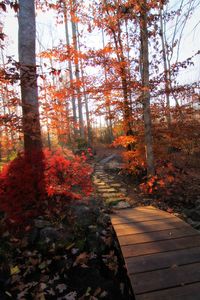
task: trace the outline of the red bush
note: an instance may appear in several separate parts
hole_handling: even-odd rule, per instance
[[[146,182],[140,184],[140,189],[143,193],[148,194],[155,195],[159,196],[164,194],[166,197],[174,194],[175,190],[177,191],[180,185],[183,180],[183,174],[182,174],[180,169],[176,168],[171,162],[158,161],[160,162],[157,162],[156,171],[156,175],[149,178],[147,178]]]
[[[71,159],[67,159],[63,156],[61,152],[59,151],[52,155],[52,153],[48,151],[45,151],[46,162],[45,167],[45,183],[46,189],[48,196],[57,195],[64,195],[69,197],[73,199],[82,197],[80,195],[89,195],[91,191],[91,183],[90,176],[92,171],[90,166],[86,162],[86,158],[83,154],[80,158],[80,156],[75,156]]]
[[[89,195],[92,189],[90,176],[92,171],[90,166],[85,163],[85,158],[75,156],[68,158],[64,157],[60,150],[54,153],[46,150],[42,153],[33,153],[31,156],[27,157],[22,154],[18,155],[18,157],[4,167],[0,174],[0,210],[4,212],[7,220],[10,224],[30,223],[30,218],[32,218],[43,214],[47,210],[53,213],[57,200],[65,202],[71,199],[78,199],[82,196]]]

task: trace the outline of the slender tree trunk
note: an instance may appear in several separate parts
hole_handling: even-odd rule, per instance
[[[19,0],[19,7],[20,5],[19,14],[19,55],[20,69],[21,91],[22,102],[23,118],[24,147],[26,153],[28,154],[35,150],[41,150],[42,146],[41,131],[40,127],[39,112],[38,96],[37,81],[36,69],[35,48],[35,38],[36,34],[35,17],[35,13],[34,0]]]
[[[151,119],[150,102],[150,96],[149,73],[149,59],[148,36],[148,30],[147,28],[148,24],[147,15],[148,11],[147,6],[147,2],[148,1],[144,0],[143,1],[141,5],[140,25],[141,39],[141,67],[142,89],[142,98],[143,104],[144,122],[145,144],[147,167],[147,174],[150,175],[155,175],[154,160],[153,146],[152,127]]]
[[[128,76],[127,67],[123,66],[121,66],[120,71],[121,71],[120,74],[122,86],[123,95],[124,101],[123,99],[123,104],[124,124],[124,128],[126,135],[133,135],[132,126],[132,113],[129,95],[128,82],[127,83]],[[123,52],[123,47],[120,34],[118,34],[118,38],[115,31],[113,30],[112,30],[115,47],[117,51],[117,58],[119,63],[125,63],[125,58]],[[118,31],[120,31],[120,27],[118,24]]]
[[[45,117],[46,119],[45,123],[47,131],[47,141],[49,150],[51,150],[51,144],[50,127],[48,113],[49,112],[44,112]],[[44,98],[45,104],[46,106],[47,104],[47,91],[46,87],[47,83],[45,79],[43,79]],[[44,76],[44,73],[42,63],[42,59],[40,56],[40,67],[42,75]],[[39,44],[39,52],[43,51],[42,50],[42,45],[38,38],[37,40]]]
[[[170,88],[169,71],[167,65],[166,48],[164,36],[164,32],[163,17],[163,12],[161,7],[160,10],[160,34],[162,46],[163,61],[164,67],[164,72],[165,90],[166,99],[167,109],[167,116],[166,114],[168,127],[169,129],[171,125],[170,102]]]
[[[65,26],[66,42],[67,46],[70,46],[69,31],[68,24],[68,20],[67,15],[66,4],[64,0],[63,3],[63,10],[64,14]],[[73,121],[74,133],[76,137],[76,126],[77,122],[76,105],[76,99],[73,94],[71,98],[72,107],[73,117]],[[73,88],[73,73],[71,60],[69,58],[68,62],[69,74],[70,81],[70,85],[71,91]]]
[[[110,95],[107,95],[106,98],[106,106],[107,118],[109,122],[108,123],[108,127],[110,143],[112,143],[114,139],[113,131],[113,127],[111,115],[111,110],[110,99]],[[105,46],[105,42],[103,28],[102,30],[102,39],[103,49]],[[108,81],[107,78],[107,74],[105,66],[104,67],[104,71],[106,86]]]
[[[4,91],[2,93],[2,100],[4,115],[6,115],[6,110],[7,110],[10,117],[11,113],[10,108],[8,104],[9,100],[8,84],[6,82]],[[15,151],[15,143],[14,138],[15,132],[12,131],[14,130],[10,130],[10,133],[7,127],[6,125],[4,131],[8,142],[11,138],[13,150]],[[0,42],[1,55],[3,68],[5,69],[6,67],[4,56],[3,49],[3,47]],[[10,150],[7,151],[10,152]],[[8,155],[9,157],[9,152]]]
[[[124,120],[126,132],[126,135],[133,135],[132,124],[132,102],[130,92],[130,90],[128,86],[128,80],[130,80],[129,74],[130,76],[130,68],[129,70],[128,66],[122,66],[121,69],[121,76],[122,86],[124,98]],[[115,44],[116,46],[118,40],[118,45],[119,45],[118,49],[120,50],[119,53],[119,62],[121,63],[125,63],[126,61],[124,53],[124,48],[122,42],[121,32],[120,23],[118,19],[118,35],[114,34]]]
[[[128,79],[130,83],[131,81],[131,77],[130,62],[130,52],[129,37],[128,24],[128,20],[126,19],[125,21],[126,35],[127,52],[127,57],[129,65],[128,72]],[[133,111],[133,107],[132,94],[130,89],[129,94],[129,98],[131,110],[132,113]]]
[[[45,123],[47,130],[47,137],[48,147],[50,151],[51,149],[51,142],[50,129],[49,120],[48,113],[47,111],[45,118],[46,116],[46,123],[45,121],[46,125]],[[44,86],[43,85],[44,91],[44,95],[45,103],[47,106],[47,97],[46,84],[46,80],[43,80]],[[42,73],[43,75],[43,71],[42,69]],[[42,67],[42,64],[41,65]]]
[[[82,59],[80,57],[80,66],[81,74],[81,78],[83,85],[83,92],[85,103],[86,116],[87,126],[88,143],[89,147],[90,146],[92,145],[92,141],[93,137],[92,136],[92,132],[90,118],[89,113],[88,98],[86,93],[85,84],[84,76],[83,65]],[[81,49],[79,37],[78,26],[77,27],[77,37],[79,53],[81,50]]]
[[[78,105],[79,125],[79,130],[81,139],[82,137],[83,139],[85,135],[84,132],[84,125],[82,107],[82,101],[80,93],[80,89],[78,85],[79,85],[80,79],[79,60],[77,55],[78,51],[77,35],[77,31],[76,24],[72,19],[71,21],[72,27],[72,31],[73,43],[74,49],[76,53],[75,64],[75,74],[77,86],[76,89],[77,93]],[[74,10],[75,0],[72,0],[71,10],[72,11],[70,12],[74,14]]]

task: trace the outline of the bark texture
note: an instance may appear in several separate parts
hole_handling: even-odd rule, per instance
[[[144,118],[144,122],[145,144],[146,155],[147,167],[147,174],[150,175],[155,175],[154,160],[153,146],[152,127],[151,117],[150,104],[150,95],[149,72],[149,58],[148,35],[148,28],[147,30],[148,22],[147,15],[148,11],[147,6],[147,2],[148,1],[144,0],[143,1],[141,5],[140,25],[141,39],[141,67],[142,89],[142,98]]]
[[[37,81],[36,69],[35,46],[36,27],[35,22],[35,11],[34,0],[19,0],[19,30],[18,34],[19,46],[20,79],[21,87],[21,97],[22,101],[23,121],[24,145],[25,152],[29,153],[34,150],[41,150],[42,144],[39,114],[38,94]]]
[[[63,1],[64,17],[65,22],[65,26],[66,42],[67,46],[70,46],[69,32],[68,23],[67,14],[67,10],[65,1]],[[75,95],[72,95],[71,99],[73,115],[73,121],[74,133],[76,137],[76,126],[77,122],[76,105],[76,100],[74,96]],[[73,73],[71,60],[68,60],[69,75],[70,83],[70,87],[72,90],[73,86]]]
[[[78,54],[75,59],[75,74],[77,86],[76,88],[78,103],[78,109],[79,123],[79,127],[80,137],[84,139],[85,135],[84,131],[84,127],[83,112],[82,101],[80,93],[79,82],[80,84],[80,74],[79,63]],[[78,52],[78,48],[77,33],[77,28],[76,23],[75,23],[72,18],[71,22],[72,26],[72,31],[73,45],[76,52]],[[71,14],[74,15],[75,15],[74,9],[75,3],[76,5],[75,0],[73,0],[72,3],[71,10]]]

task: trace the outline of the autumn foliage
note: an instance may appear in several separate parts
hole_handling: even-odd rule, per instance
[[[120,136],[116,138],[112,145],[116,147],[122,147],[123,151],[122,152],[124,172],[130,174],[132,179],[134,179],[138,184],[139,190],[144,194],[159,198],[166,199],[182,192],[185,180],[186,182],[188,167],[194,167],[192,156],[195,160],[196,165],[198,165],[197,157],[198,153],[198,147],[199,135],[196,129],[200,126],[197,118],[191,117],[194,113],[191,108],[189,109],[182,109],[182,115],[180,115],[177,109],[171,110],[173,121],[171,128],[168,128],[164,119],[158,117],[158,109],[160,112],[162,108],[160,106],[154,107],[153,123],[154,141],[155,165],[155,176],[147,176],[144,139],[142,124],[137,121],[137,130],[133,136]]]
[[[43,215],[53,216],[55,213],[58,214],[60,209],[71,200],[80,199],[81,197],[89,195],[91,191],[91,182],[90,177],[92,170],[90,166],[86,163],[86,159],[85,155],[65,157],[61,151],[52,152],[46,149],[43,153],[33,153],[31,157],[27,157],[21,154],[15,159],[7,165],[4,166],[0,174],[0,210],[4,212],[7,222],[13,225],[24,223],[30,223],[32,217]]]
[[[181,184],[184,178],[184,174],[181,169],[174,166],[171,162],[167,161],[159,161],[157,162],[156,171],[156,175],[149,178],[147,177],[144,178],[144,182],[140,184],[140,190],[145,194],[155,195],[158,197],[165,196],[165,198],[167,198],[171,196],[177,191],[181,188]]]

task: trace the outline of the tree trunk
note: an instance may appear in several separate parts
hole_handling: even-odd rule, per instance
[[[155,174],[154,161],[153,147],[152,126],[151,120],[150,101],[150,96],[149,73],[149,59],[148,36],[148,32],[147,25],[148,27],[147,12],[148,12],[147,5],[147,1],[143,0],[141,7],[140,23],[141,53],[141,65],[142,91],[143,112],[144,114],[144,124],[145,142],[145,146],[147,166],[147,174],[150,176]]]
[[[124,124],[124,130],[126,135],[133,135],[132,124],[132,113],[129,95],[128,81],[128,72],[127,67],[121,65],[120,70],[120,74],[122,86],[123,95],[124,101],[123,99],[123,104]],[[119,33],[117,38],[116,31],[112,30],[115,47],[117,51],[117,57],[118,61],[120,64],[125,63],[125,57],[124,57],[122,41],[121,42],[120,27],[118,23],[118,31]]]
[[[111,112],[111,106],[110,95],[111,94],[107,95],[105,100],[106,104],[106,110],[108,123],[108,127],[109,137],[110,143],[112,143],[114,139],[113,128]],[[102,40],[103,48],[105,48],[105,43],[104,32],[102,28]],[[108,81],[107,77],[107,74],[106,69],[104,64],[104,70],[105,80],[106,86]]]
[[[160,34],[162,46],[163,61],[164,67],[164,72],[165,90],[166,99],[167,109],[167,115],[166,115],[168,127],[169,129],[171,125],[170,102],[170,88],[169,71],[167,65],[166,48],[164,37],[164,33],[163,16],[163,12],[161,7],[160,10]]]
[[[86,118],[87,124],[88,146],[91,146],[92,144],[92,140],[93,140],[91,124],[90,119],[90,114],[88,102],[88,97],[86,93],[85,82],[84,78],[83,63],[82,59],[80,57],[80,62],[81,78],[83,85],[83,92],[85,103]],[[77,37],[79,53],[81,51],[80,40],[79,41],[79,36],[78,25],[77,28]]]
[[[23,118],[23,122],[24,144],[25,153],[29,154],[34,150],[42,150],[42,144],[40,124],[39,115],[38,92],[37,85],[36,64],[35,53],[35,38],[36,34],[35,17],[35,13],[34,0],[19,0],[19,7],[20,5],[19,14],[19,56],[20,70],[21,92],[22,104]]]
[[[72,30],[73,44],[75,52],[76,52],[75,56],[75,74],[77,86],[76,89],[77,93],[78,105],[79,125],[79,130],[81,139],[82,137],[83,139],[85,135],[84,132],[84,125],[82,107],[82,100],[81,98],[79,85],[80,79],[79,60],[77,55],[78,51],[77,34],[76,23],[72,20],[71,19],[72,26]],[[72,6],[71,9],[71,14],[75,12],[74,11],[75,0],[73,0]]]
[[[63,2],[63,10],[64,14],[65,26],[66,42],[67,46],[70,46],[69,34],[68,23],[67,15],[66,4],[64,0]],[[73,126],[75,137],[77,132],[76,127],[77,122],[76,105],[76,100],[74,96],[75,95],[72,95],[71,100],[72,104],[73,120]],[[70,85],[71,91],[73,88],[73,77],[72,64],[70,59],[69,58],[68,65],[69,71]]]

